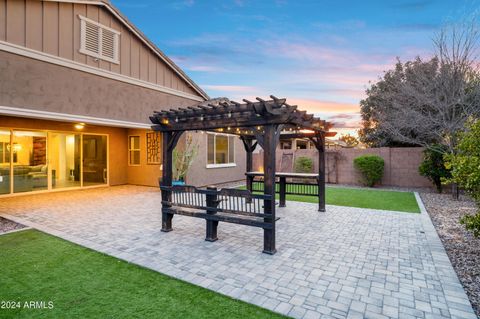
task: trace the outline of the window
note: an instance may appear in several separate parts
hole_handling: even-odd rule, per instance
[[[207,134],[207,168],[220,167],[224,166],[226,167],[231,166],[235,166],[234,153],[234,136],[218,134]]]
[[[128,145],[129,149],[129,165],[140,165],[140,136],[129,136],[129,141]]]
[[[81,37],[80,52],[87,55],[100,59],[118,64],[119,62],[119,42],[120,32],[98,23],[85,17],[79,15],[81,23]]]

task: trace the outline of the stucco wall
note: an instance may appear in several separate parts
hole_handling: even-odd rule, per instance
[[[102,126],[86,125],[84,129],[80,131],[83,133],[89,133],[108,134],[109,152],[109,177],[110,185],[119,185],[127,183],[127,129],[122,128],[108,127]],[[15,117],[1,116],[0,114],[0,128],[4,128],[8,129],[13,128],[19,129],[42,130],[48,130],[66,132],[80,132],[79,130],[75,130],[74,123],[70,123],[51,121],[28,119]]]
[[[238,181],[243,179],[246,167],[246,153],[242,142],[239,138],[235,138],[235,161],[236,165],[235,167],[221,168],[206,168],[207,164],[207,133],[191,133],[192,135],[193,142],[199,146],[199,152],[187,176],[187,183],[191,185],[200,186]]]
[[[158,180],[161,175],[160,164],[147,164],[147,150],[146,135],[147,131],[139,129],[128,129],[128,136],[132,136],[132,135],[140,137],[140,166],[131,166],[127,164],[127,179],[129,184],[137,185],[152,186],[158,186]],[[126,159],[128,162],[128,154]]]
[[[326,181],[330,183],[335,183],[349,185],[360,185],[359,181],[361,177],[353,165],[353,159],[361,155],[368,154],[380,155],[385,161],[384,175],[381,181],[381,185],[388,186],[413,187],[431,187],[432,185],[428,179],[419,175],[418,170],[422,157],[423,148],[382,148],[360,149],[347,149],[343,148],[336,151],[327,150],[326,159]],[[318,152],[313,149],[305,150],[277,150],[276,158],[277,162],[276,165],[279,171],[283,154],[294,153],[294,159],[302,156],[311,157],[314,161],[314,171],[318,171]],[[259,170],[263,165],[263,153],[254,154],[254,166],[255,170]]]
[[[106,78],[32,59],[0,51],[0,106],[5,106],[94,117],[150,124],[149,117],[154,110],[198,104],[198,102],[130,84]]]

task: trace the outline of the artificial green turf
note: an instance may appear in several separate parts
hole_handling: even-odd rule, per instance
[[[370,189],[335,187],[326,187],[326,203],[332,205],[346,206],[353,207],[398,211],[414,213],[419,213],[420,211],[414,195],[412,192],[407,192],[391,191]],[[286,195],[286,200],[315,203],[319,203],[317,197],[313,196],[290,195]],[[317,185],[310,185],[310,192],[316,193]],[[253,189],[260,189],[262,184],[258,183]],[[287,185],[287,192],[289,189],[290,185]],[[278,189],[278,182],[277,184],[277,191]]]
[[[0,301],[21,301],[22,309],[0,309],[0,318],[187,318],[281,318],[281,316],[267,310],[216,293],[161,274],[79,246],[35,230],[27,230],[0,236]],[[23,308],[25,301],[43,301],[48,305],[49,301],[53,302],[53,309],[31,309]]]

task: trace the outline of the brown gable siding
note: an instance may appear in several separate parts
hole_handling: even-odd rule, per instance
[[[0,40],[71,60],[108,71],[110,71],[198,96],[200,96],[198,92],[192,88],[190,84],[184,80],[174,71],[120,21],[105,8],[100,6],[87,4],[32,0],[0,0]],[[80,46],[80,23],[79,14],[121,32],[120,39],[120,64],[95,59],[79,52]]]
[[[7,0],[6,5],[6,41],[19,45],[25,46],[25,2],[23,1]]]
[[[0,0],[0,39],[4,40],[6,37],[6,1],[4,0]]]
[[[43,15],[35,14],[42,9],[42,4],[38,1],[30,0],[26,2],[26,46],[38,51],[43,51]]]
[[[73,52],[74,50],[72,38],[74,28],[73,5],[69,3],[59,3],[59,24],[62,28],[59,28],[59,56],[63,58],[69,59],[73,59]]]

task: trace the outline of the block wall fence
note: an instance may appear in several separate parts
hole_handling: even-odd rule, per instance
[[[367,154],[379,155],[384,159],[385,163],[384,175],[380,183],[382,186],[413,187],[432,187],[432,183],[427,179],[419,174],[418,168],[422,160],[423,153],[423,148],[418,147],[402,148],[385,148],[356,149],[344,148],[336,150],[327,150],[326,159],[326,179],[327,183],[350,185],[361,185],[360,180],[361,177],[353,165],[353,161],[356,157]],[[286,158],[293,153],[293,162],[297,157],[305,156],[313,159],[314,163],[314,173],[318,168],[318,152],[314,149],[284,150],[277,150],[276,165],[278,172],[283,167],[283,171],[293,171],[293,167],[290,169],[285,169],[285,163],[282,164],[282,158]],[[263,166],[263,154],[261,150],[259,153],[254,154],[254,170],[262,170]]]

